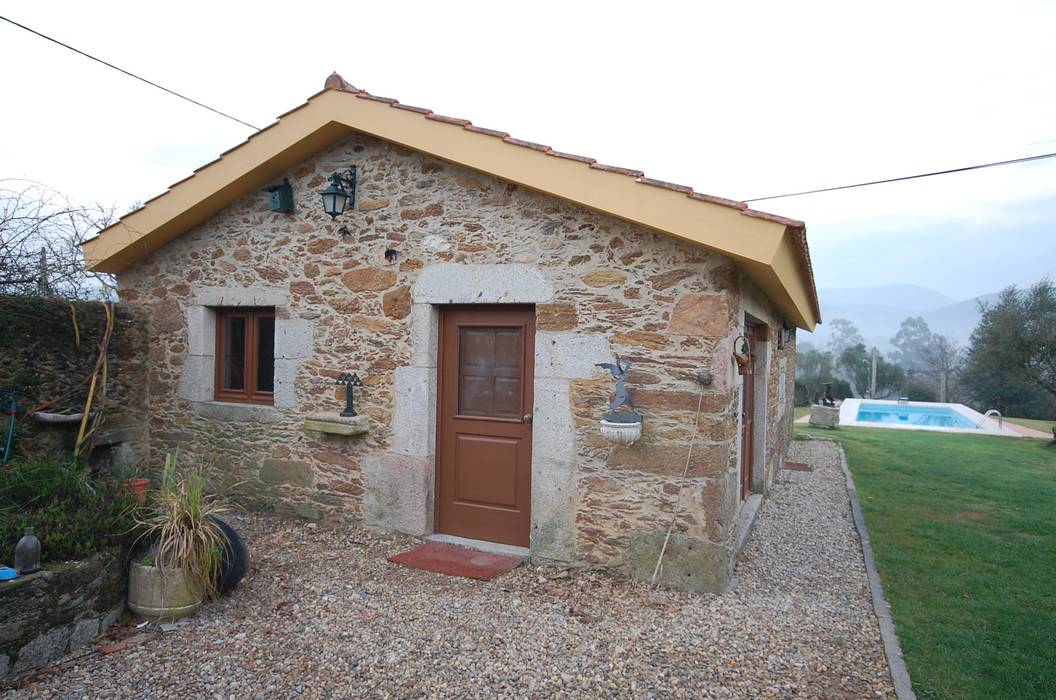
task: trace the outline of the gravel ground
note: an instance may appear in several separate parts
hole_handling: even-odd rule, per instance
[[[208,606],[186,625],[111,654],[89,653],[8,692],[19,698],[485,697],[814,697],[837,698],[886,697],[892,692],[835,448],[827,442],[796,442],[788,459],[814,464],[815,472],[781,471],[771,497],[765,501],[731,590],[723,596],[648,591],[645,586],[596,573],[521,568],[490,582],[476,582],[407,569],[387,562],[384,557],[413,546],[411,538],[375,535],[350,527],[334,529],[265,517],[243,516],[235,519],[254,553],[254,569],[233,596]]]

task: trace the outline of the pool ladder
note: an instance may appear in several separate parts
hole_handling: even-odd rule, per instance
[[[991,409],[985,412],[983,417],[976,425],[977,429],[981,427],[983,423],[987,418],[991,418],[996,415],[999,430],[1003,430],[1003,418],[1001,412],[996,409]]]

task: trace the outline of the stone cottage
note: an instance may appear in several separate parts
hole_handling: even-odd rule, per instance
[[[534,562],[600,566],[633,576],[651,576],[673,513],[678,513],[663,563],[663,581],[686,589],[722,589],[743,537],[786,452],[792,431],[795,333],[821,321],[803,224],[621,169],[358,90],[334,74],[322,92],[84,244],[91,268],[117,274],[120,298],[150,317],[146,422],[151,465],[179,447],[183,463],[205,464],[218,488],[256,504],[316,518],[350,518],[382,530],[520,547]],[[610,372],[595,365],[617,361],[632,363],[626,384],[643,419],[641,436],[632,445],[610,444],[598,429],[615,385]],[[355,416],[347,416],[345,380],[353,373],[363,384],[352,388]]]

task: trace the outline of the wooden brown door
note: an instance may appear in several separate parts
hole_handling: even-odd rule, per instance
[[[520,546],[529,545],[534,354],[534,308],[522,306],[480,307],[455,306],[443,308],[439,354],[438,447],[436,497],[436,530],[441,533]]]
[[[742,424],[741,439],[740,494],[741,500],[747,499],[751,492],[754,436],[755,390],[755,362],[757,337],[756,326],[747,324],[744,333],[751,349],[747,373],[743,376],[742,389]]]

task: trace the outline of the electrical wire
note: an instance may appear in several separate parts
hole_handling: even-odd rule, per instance
[[[987,163],[905,176],[838,186],[817,189],[741,200],[745,202],[754,202],[842,190],[923,178],[1007,165],[1029,162],[1056,157],[1056,153],[1048,153],[1014,159]]]
[[[257,131],[262,129],[247,122],[165,87],[76,48],[4,16],[0,16],[0,19],[35,35],[126,75],[172,95]]]

